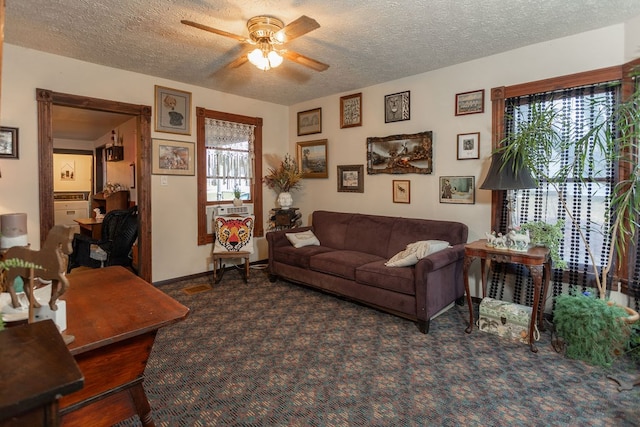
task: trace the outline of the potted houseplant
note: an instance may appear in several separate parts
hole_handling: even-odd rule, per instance
[[[553,264],[556,268],[564,268],[568,265],[559,254],[560,242],[563,238],[564,226],[564,220],[559,220],[554,224],[550,224],[544,221],[533,221],[525,223],[521,225],[521,230],[528,230],[530,235],[531,244],[538,246],[543,246],[549,248],[551,257]]]
[[[242,203],[241,196],[241,190],[239,186],[237,185],[235,185],[233,190],[234,198],[233,202],[234,206],[241,206],[243,202]]]
[[[263,178],[263,182],[271,189],[275,190],[278,194],[278,202],[282,209],[289,209],[292,205],[293,201],[290,192],[301,187],[302,173],[299,169],[295,160],[287,153],[279,165],[274,168],[269,168],[268,174]]]
[[[625,101],[617,105],[612,112],[594,105],[592,109],[600,114],[589,129],[581,128],[582,136],[566,138],[556,123],[572,123],[555,109],[553,104],[531,103],[526,120],[517,120],[518,127],[503,140],[496,151],[501,153],[505,164],[511,161],[515,170],[527,168],[538,182],[544,181],[557,193],[559,206],[565,213],[567,220],[572,222],[587,252],[595,281],[595,286],[599,303],[594,303],[592,298],[587,301],[585,296],[576,294],[558,297],[554,313],[554,322],[566,322],[584,330],[579,333],[560,327],[567,345],[567,355],[571,356],[575,351],[571,346],[596,347],[598,335],[603,335],[602,328],[610,328],[604,335],[628,338],[632,328],[620,318],[625,318],[629,321],[637,320],[638,314],[627,307],[622,310],[606,310],[607,314],[615,319],[611,321],[602,320],[595,326],[582,321],[582,312],[589,316],[606,303],[608,283],[612,275],[616,259],[622,259],[626,249],[637,236],[640,216],[640,164],[637,147],[640,136],[640,87]],[[593,161],[593,149],[603,157],[629,173],[612,188],[606,216],[609,226],[607,235],[609,252],[603,265],[599,265],[590,242],[584,232],[578,213],[573,211],[570,195],[563,193],[561,183],[576,179],[588,191],[588,179],[583,177],[582,171],[589,169]],[[572,162],[562,164],[558,159],[559,153],[573,153]],[[573,128],[569,130],[570,135],[579,135]],[[549,241],[545,244],[553,248],[553,242]],[[537,228],[536,224],[524,227]],[[622,331],[613,331],[619,326]]]

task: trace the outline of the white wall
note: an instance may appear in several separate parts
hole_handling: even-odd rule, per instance
[[[265,159],[288,152],[295,155],[296,142],[328,138],[329,179],[305,179],[303,189],[294,193],[295,205],[301,208],[306,223],[311,212],[319,208],[341,211],[354,211],[412,217],[459,220],[470,226],[469,241],[480,238],[490,228],[490,192],[477,190],[475,205],[451,205],[438,203],[438,177],[445,175],[472,175],[478,187],[486,173],[491,146],[491,113],[490,88],[509,85],[621,64],[640,46],[638,31],[628,29],[639,20],[635,18],[626,26],[621,24],[508,52],[423,74],[330,96],[287,107],[240,97],[180,83],[83,62],[5,44],[2,79],[2,125],[20,128],[20,160],[0,160],[0,213],[28,212],[29,241],[39,243],[37,133],[37,106],[34,89],[39,88],[136,104],[154,106],[154,84],[192,92],[192,105],[250,116],[259,116],[264,119],[264,171],[269,165]],[[205,271],[210,246],[197,246],[196,177],[168,176],[168,186],[160,186],[160,176],[153,175],[152,184],[153,281],[159,281]],[[426,130],[434,131],[434,171],[432,175],[365,175],[365,193],[337,193],[336,165],[366,164],[366,137],[418,132]],[[363,92],[363,127],[339,129],[339,96]],[[411,90],[411,120],[385,124],[383,113],[384,95]],[[485,88],[485,113],[455,117],[454,112],[455,93]],[[481,132],[481,160],[456,160],[456,134],[469,132]],[[296,112],[322,107],[323,125],[321,134],[296,137]],[[411,180],[411,204],[392,204],[391,181],[398,178]],[[192,136],[155,133],[151,137],[195,142],[195,118],[192,113]],[[263,208],[266,213],[275,205],[276,194],[265,187]],[[267,259],[265,239],[257,239],[258,250],[251,260]]]
[[[55,91],[135,104],[154,106],[154,84],[192,92],[192,106],[263,118],[263,140],[265,152],[285,152],[288,119],[286,107],[227,94],[181,83],[97,65],[23,48],[5,43],[3,55],[1,122],[4,126],[18,127],[20,133],[19,160],[0,160],[0,213],[24,212],[28,214],[28,240],[38,249],[40,238],[39,234],[37,120],[37,103],[35,97],[35,88],[43,88]],[[153,282],[207,271],[206,260],[211,246],[197,246],[196,176],[168,176],[168,186],[160,186],[160,176],[153,175],[151,184],[152,192]],[[159,138],[195,142],[195,109],[192,109],[192,136],[185,136],[153,132],[151,138]],[[253,259],[265,259],[267,255],[266,242],[258,238],[258,249]],[[267,197],[264,208],[267,212],[273,204]]]
[[[516,84],[622,64],[624,59],[625,26],[621,24],[515,50],[395,81],[316,99],[292,106],[289,112],[289,153],[296,154],[296,142],[320,139],[328,139],[328,179],[305,179],[301,190],[293,194],[295,206],[300,207],[308,224],[309,214],[318,209],[436,219],[457,220],[469,226],[469,242],[484,237],[484,232],[490,230],[491,192],[477,189],[482,182],[488,169],[491,149],[491,88]],[[408,174],[404,175],[365,175],[364,193],[337,193],[337,165],[363,164],[366,172],[366,138],[432,130],[434,167],[431,175]],[[476,200],[474,205],[439,204],[438,176],[475,176],[476,182]],[[363,110],[363,127],[339,129],[339,96],[362,92]],[[410,120],[385,124],[383,99],[385,95],[408,90],[411,98]],[[485,113],[463,116],[455,116],[454,102],[456,93],[485,89]],[[297,137],[296,121],[297,112],[322,107],[322,134]],[[457,160],[457,134],[480,132],[480,160]],[[409,179],[411,183],[411,204],[393,204],[392,199],[392,183],[393,179]],[[478,263],[474,263],[474,277],[478,277]],[[474,295],[480,294],[476,286]]]

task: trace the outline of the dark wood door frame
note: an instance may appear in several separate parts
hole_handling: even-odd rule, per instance
[[[137,117],[139,136],[137,143],[136,158],[136,174],[139,226],[138,248],[139,254],[139,267],[138,276],[150,283],[152,279],[151,188],[151,107],[55,92],[45,89],[36,89],[36,99],[38,103],[38,141],[39,165],[40,242],[43,243],[49,231],[54,225],[53,182],[53,157],[52,106],[55,105],[132,115]]]

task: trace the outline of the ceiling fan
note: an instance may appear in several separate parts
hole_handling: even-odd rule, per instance
[[[216,34],[231,38],[248,45],[244,53],[227,65],[232,68],[236,68],[248,61],[260,69],[265,71],[278,66],[282,63],[283,57],[317,71],[323,71],[329,68],[329,65],[323,63],[290,50],[282,48],[284,44],[321,26],[313,19],[304,15],[285,26],[281,20],[268,16],[257,16],[247,20],[247,27],[249,34],[248,38],[187,20],[181,20],[181,23]],[[246,55],[246,50],[252,50]],[[252,45],[256,48],[251,49]]]

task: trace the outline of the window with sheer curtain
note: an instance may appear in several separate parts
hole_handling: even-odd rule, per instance
[[[240,199],[248,201],[252,200],[252,188],[254,157],[254,125],[239,123],[209,118],[205,118],[205,127],[207,202],[214,202],[229,201],[234,199],[234,192],[236,188],[240,193]]]
[[[211,213],[213,206],[232,202],[234,198],[234,189],[238,188],[242,200],[253,205],[253,213],[255,217],[254,236],[258,237],[264,234],[262,215],[262,161],[255,161],[262,158],[262,134],[263,120],[259,117],[252,117],[206,109],[200,107],[196,109],[197,127],[197,144],[198,224],[198,244],[203,245],[214,241],[207,215]]]

